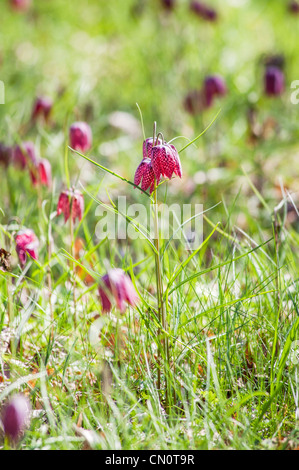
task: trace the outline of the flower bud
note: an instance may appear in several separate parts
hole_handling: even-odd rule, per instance
[[[270,66],[266,68],[266,69],[264,77],[264,90],[266,95],[269,96],[277,96],[282,94],[284,90],[284,87],[285,83],[283,71],[279,68],[274,66]]]
[[[135,289],[133,284],[129,276],[121,269],[116,268],[110,270],[106,275],[102,277],[101,284],[98,289],[99,295],[101,300],[102,306],[104,312],[108,312],[111,310],[113,301],[115,302],[117,307],[122,314],[126,309],[126,304],[133,306],[138,302],[138,296]]]
[[[92,132],[90,126],[85,122],[74,122],[70,127],[69,133],[70,141],[70,146],[75,150],[85,152],[91,148],[92,142]]]
[[[31,0],[10,0],[11,7],[15,10],[18,11],[26,11],[31,5]]]
[[[208,21],[215,21],[217,18],[217,12],[212,8],[201,2],[195,0],[190,3],[190,7],[191,11],[192,11],[203,19],[207,20]]]
[[[84,211],[84,199],[83,194],[78,190],[74,190],[72,189],[61,192],[58,202],[57,209],[57,214],[58,216],[63,213],[65,222],[69,219],[71,214],[74,223],[77,217],[79,221],[82,219]]]
[[[31,167],[30,172],[31,179],[33,184],[36,185],[42,185],[50,187],[52,182],[51,167],[51,166],[50,162],[46,159],[39,159],[36,165]]]
[[[30,413],[31,408],[28,399],[23,395],[15,395],[7,404],[4,408],[2,415],[2,421],[5,435],[13,441],[16,441],[22,434],[29,423]]]
[[[13,150],[12,160],[15,165],[24,170],[26,166],[31,163],[34,165],[38,164],[37,163],[37,159],[35,147],[33,143],[34,142],[28,141],[27,142],[23,142],[21,145],[17,145]]]
[[[40,116],[46,122],[48,121],[52,108],[53,104],[51,99],[47,97],[38,97],[35,102],[33,106],[32,115],[32,120],[37,120]]]
[[[20,230],[17,234],[15,239],[16,243],[16,249],[19,259],[20,264],[22,268],[25,266],[27,259],[27,255],[31,256],[34,260],[38,258],[38,253],[37,251],[39,243],[37,238],[34,232],[30,229],[23,229],[25,230]]]
[[[4,167],[8,167],[12,159],[12,152],[13,154],[12,148],[2,143],[0,143],[0,165],[1,163]]]

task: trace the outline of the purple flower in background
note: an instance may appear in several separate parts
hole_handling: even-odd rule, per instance
[[[51,99],[47,97],[38,97],[35,102],[33,106],[32,115],[32,120],[36,120],[40,117],[44,119],[47,122],[49,118],[53,105],[53,103]]]
[[[173,10],[175,6],[175,0],[161,0],[161,3],[163,7],[167,10]]]
[[[10,0],[10,5],[11,3],[12,8],[18,11],[25,11],[29,8],[31,4],[31,0]]]
[[[34,232],[30,229],[23,229],[25,230],[20,230],[17,234],[15,238],[16,245],[16,249],[21,267],[23,268],[25,266],[27,259],[27,255],[31,256],[34,260],[38,258],[38,253],[37,251],[39,243],[37,238]]]
[[[141,188],[141,189],[145,191],[150,187],[150,193],[152,193],[154,189],[155,185],[155,176],[154,171],[152,167],[152,163],[150,158],[143,158],[143,159],[137,168],[134,179],[134,184],[138,186],[142,179]],[[159,184],[158,180],[156,184]]]
[[[293,0],[289,2],[288,7],[289,12],[293,14],[299,14],[299,3],[297,1]]]
[[[13,441],[16,441],[21,435],[29,424],[30,414],[31,408],[29,400],[23,395],[16,395],[10,399],[10,400],[5,406],[1,416],[5,435]]]
[[[70,127],[69,133],[70,141],[70,146],[75,150],[85,152],[91,148],[92,142],[92,132],[90,126],[85,122],[74,122]]]
[[[269,96],[278,96],[282,94],[284,90],[285,84],[285,80],[283,71],[279,68],[274,66],[270,66],[266,68],[266,69],[264,77],[264,90],[266,95]]]
[[[35,165],[31,167],[30,172],[31,180],[34,185],[38,185],[38,184],[50,187],[52,182],[51,167],[51,166],[50,162],[46,159],[39,159]]]
[[[74,190],[72,189],[61,192],[58,202],[57,209],[57,216],[63,213],[65,222],[66,222],[71,215],[74,223],[77,217],[79,221],[82,219],[84,211],[84,199],[83,194],[78,190]]]
[[[191,11],[192,11],[203,19],[204,19],[208,21],[214,21],[216,20],[218,15],[217,14],[216,10],[206,5],[205,3],[194,0],[195,1],[191,1],[190,6]]]
[[[138,296],[135,289],[133,284],[130,278],[123,270],[118,268],[114,268],[109,271],[106,275],[102,277],[101,284],[98,289],[99,295],[101,300],[102,306],[104,312],[108,312],[111,310],[113,301],[116,305],[116,306],[121,313],[125,312],[127,304],[134,306],[138,303]]]
[[[28,164],[30,165],[31,164],[36,165],[37,163],[37,159],[36,152],[34,144],[30,141],[26,141],[21,144],[22,145],[17,145],[13,150],[12,160],[14,164],[22,169],[25,169]]]
[[[1,163],[4,167],[8,167],[12,159],[12,156],[13,152],[12,148],[2,143],[0,143],[0,165]]]
[[[227,93],[227,89],[226,84],[224,80],[221,76],[217,75],[210,75],[212,76],[207,76],[204,81],[203,90],[203,94],[205,107],[209,107],[212,105],[214,98],[219,96],[223,96]]]

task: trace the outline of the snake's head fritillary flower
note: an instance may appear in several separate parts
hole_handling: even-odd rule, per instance
[[[77,217],[80,222],[84,212],[84,198],[82,193],[78,190],[69,189],[71,190],[62,191],[59,197],[57,208],[57,214],[58,216],[63,213],[65,222],[66,222],[71,215],[74,223]]]
[[[174,173],[181,177],[182,173],[180,161],[178,153],[175,147],[166,143],[155,145],[152,149],[152,165],[156,179],[159,180],[161,176],[165,177],[170,179]]]
[[[185,97],[184,100],[184,107],[187,112],[192,115],[195,115],[199,113],[203,110],[203,96],[202,91],[197,89],[192,89],[194,90],[189,91]]]
[[[12,159],[12,156],[13,152],[12,148],[2,143],[0,143],[0,165],[1,163],[4,167],[8,167]]]
[[[50,162],[46,159],[39,159],[35,165],[31,167],[30,172],[31,180],[34,185],[42,185],[50,187],[52,182],[51,167],[51,166]]]
[[[194,0],[195,1],[191,1],[190,6],[191,11],[192,11],[203,19],[209,21],[215,21],[217,18],[217,12],[212,8],[208,6],[202,2]]]
[[[151,158],[153,143],[153,137],[149,137],[151,138],[147,138],[143,143],[143,158]],[[154,143],[157,144],[162,144],[162,141],[159,137],[158,140]]]
[[[33,106],[32,115],[32,120],[37,120],[40,116],[46,122],[48,121],[53,105],[53,103],[51,99],[47,97],[42,96],[37,98]]]
[[[155,176],[154,171],[152,166],[152,162],[150,158],[143,158],[143,159],[137,168],[134,179],[134,183],[137,187],[141,182],[141,189],[145,191],[149,188],[150,188],[150,193],[154,190],[155,182]]]
[[[289,2],[288,7],[289,12],[293,14],[299,14],[299,3],[297,1],[293,0]]]
[[[125,312],[127,305],[135,306],[138,301],[138,296],[135,289],[133,284],[130,278],[123,270],[118,268],[114,268],[109,271],[106,275],[102,277],[100,286],[99,286],[98,290],[101,301],[103,312],[107,312],[111,311],[114,302],[116,306],[121,313]]]
[[[16,441],[22,434],[28,425],[29,423],[31,407],[29,400],[25,396],[20,394],[21,395],[16,395],[10,399],[8,403],[4,407],[1,417],[3,425],[4,433],[11,441]]]
[[[282,70],[279,68],[274,66],[270,66],[266,68],[266,69],[264,77],[264,90],[266,95],[269,96],[277,96],[282,94],[284,90],[285,84],[284,74]]]
[[[85,122],[76,122],[71,125],[69,130],[70,144],[73,149],[84,152],[88,151],[91,147],[92,143],[92,132],[90,126]]]
[[[25,230],[20,230],[17,234],[15,238],[16,245],[16,249],[20,263],[22,269],[25,265],[27,260],[27,255],[34,259],[38,259],[38,247],[39,243],[37,238],[33,230],[29,229],[23,229]]]
[[[24,170],[27,165],[32,165],[30,164],[36,165],[37,163],[37,159],[35,147],[33,142],[29,141],[25,141],[21,145],[17,145],[13,150],[12,160],[14,164]]]
[[[212,105],[214,97],[219,96],[223,96],[227,93],[227,89],[226,84],[224,80],[221,76],[217,75],[210,75],[212,76],[207,76],[204,81],[203,90],[203,91],[205,106],[208,107]]]
[[[161,0],[162,6],[167,10],[173,10],[175,6],[175,0]]]
[[[10,5],[11,3],[12,8],[18,11],[25,11],[29,8],[31,4],[31,0],[10,0]]]

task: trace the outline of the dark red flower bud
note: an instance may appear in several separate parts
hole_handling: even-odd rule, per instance
[[[143,143],[143,158],[151,158],[151,153],[153,145],[153,138],[151,137],[152,138],[147,138]],[[162,141],[159,137],[158,140],[156,140],[155,144],[162,144]]]
[[[18,11],[25,11],[29,8],[31,4],[31,0],[10,0],[10,5],[11,3],[12,8]]]
[[[288,5],[288,9],[290,13],[295,14],[299,14],[299,3],[297,1],[293,0],[294,1],[290,1]]]
[[[163,176],[170,179],[174,173],[181,177],[182,174],[180,162],[178,154],[174,146],[173,146],[166,143],[161,145],[157,145],[152,148],[152,165],[155,175],[156,179],[159,180],[161,176]]]
[[[191,1],[190,6],[191,11],[192,11],[203,19],[207,20],[208,21],[215,21],[217,18],[217,12],[212,8],[201,2],[194,0],[196,1]]]
[[[70,146],[75,150],[85,152],[91,148],[92,142],[92,132],[90,126],[85,122],[76,122],[71,125],[69,133],[70,141]]]
[[[227,89],[226,84],[223,78],[217,75],[213,75],[211,76],[207,76],[204,81],[203,89],[203,93],[204,103],[205,107],[209,107],[212,105],[214,97],[219,96],[223,96],[227,93]]]
[[[150,193],[154,190],[155,182],[155,175],[152,167],[152,163],[150,158],[144,158],[139,165],[136,170],[134,180],[134,184],[138,186],[142,180],[141,187],[145,192],[150,186]]]
[[[264,79],[264,90],[266,95],[271,96],[277,96],[282,94],[284,90],[285,84],[284,74],[282,70],[278,67],[270,66],[271,67],[267,67],[265,72]]]
[[[30,229],[25,229],[18,232],[15,238],[16,244],[16,249],[22,269],[25,265],[27,260],[27,255],[31,256],[34,260],[38,258],[38,251],[37,253],[39,243],[37,238],[34,232]]]
[[[99,295],[101,300],[102,306],[104,312],[109,312],[112,307],[112,303],[115,302],[118,309],[122,314],[126,309],[126,304],[133,306],[137,305],[138,300],[138,296],[135,289],[133,284],[129,276],[121,269],[116,268],[110,270],[106,275],[102,277],[101,284],[98,289]]]
[[[8,402],[4,409],[2,413],[2,421],[5,435],[13,441],[16,441],[21,435],[29,423],[31,406],[27,398],[23,395],[16,395]]]
[[[2,143],[0,143],[0,164],[1,164],[5,167],[7,167],[10,163],[12,161],[13,149],[10,147]]]
[[[69,219],[71,214],[74,223],[77,217],[79,221],[82,219],[84,211],[84,198],[82,194],[79,190],[74,190],[72,189],[70,190],[63,191],[60,195],[57,207],[57,214],[58,216],[63,213],[65,222]]]
[[[35,120],[39,118],[40,117],[44,119],[47,122],[49,118],[52,108],[53,104],[51,99],[47,97],[38,97],[35,102],[33,106],[32,115],[32,119]]]
[[[36,166],[37,162],[36,150],[34,145],[32,141],[28,141],[26,142],[21,143],[23,144],[17,146],[13,149],[13,153],[12,158],[14,164],[24,170],[26,166],[32,164]]]
[[[50,162],[46,159],[39,159],[34,167],[33,164],[30,169],[30,174],[32,182],[35,185],[42,185],[50,187],[52,182],[51,170],[51,166]]]
[[[201,90],[200,90],[194,89],[196,90],[191,90],[186,96],[184,100],[184,107],[186,111],[190,114],[195,115],[199,113],[204,109],[203,100],[203,95]]]
[[[175,6],[175,0],[161,0],[161,3],[163,7],[167,10],[173,10]]]

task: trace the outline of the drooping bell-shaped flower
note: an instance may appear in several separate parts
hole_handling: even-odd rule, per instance
[[[41,117],[45,122],[47,122],[49,118],[53,105],[53,103],[51,99],[47,97],[43,96],[39,96],[36,100],[33,106],[32,113],[32,120],[36,120]]]
[[[156,179],[159,180],[161,176],[165,177],[170,179],[173,175],[173,173],[180,177],[182,176],[182,171],[179,156],[177,151],[175,147],[166,143],[157,145],[152,148],[152,165]]]
[[[197,15],[203,19],[209,21],[215,21],[217,18],[217,13],[214,9],[202,2],[195,0],[190,2],[190,7],[191,11],[192,11]]]
[[[30,7],[31,3],[32,0],[10,0],[10,4],[12,8],[18,11],[25,11]]]
[[[12,148],[2,143],[0,143],[0,164],[6,167],[9,165],[12,160],[12,156],[13,152]]]
[[[274,66],[270,66],[266,68],[264,78],[264,90],[266,95],[269,96],[278,96],[282,94],[284,90],[285,86],[285,82],[284,75],[283,71],[279,68]]]
[[[151,158],[151,154],[153,145],[153,137],[150,137],[143,141],[143,158]],[[162,144],[162,141],[159,137],[158,140],[156,138],[155,144]]]
[[[85,152],[91,148],[92,142],[92,132],[90,126],[85,122],[76,122],[71,125],[69,130],[70,146],[75,150]]]
[[[31,164],[36,165],[37,163],[37,159],[35,147],[33,142],[31,141],[26,141],[21,144],[21,145],[14,146],[12,159],[14,164],[18,167],[24,170],[26,166]]]
[[[154,189],[155,183],[155,176],[154,171],[152,167],[152,163],[150,158],[143,158],[143,159],[137,168],[136,173],[135,171],[134,184],[138,187],[141,181],[141,189],[145,191],[149,188],[150,188],[150,193],[152,193]]]
[[[109,271],[106,275],[102,277],[100,286],[99,286],[98,290],[102,306],[103,312],[109,312],[114,303],[118,309],[122,313],[124,313],[128,304],[132,306],[136,305],[138,301],[138,296],[135,289],[133,284],[130,278],[123,270],[118,268],[114,268]]]
[[[50,187],[52,182],[51,166],[50,162],[46,159],[39,159],[36,164],[31,166],[30,171],[31,180],[34,185],[42,185]]]
[[[162,5],[165,9],[169,11],[174,9],[175,5],[175,0],[161,0]]]
[[[20,437],[28,425],[29,424],[31,407],[29,401],[26,396],[19,394],[12,397],[6,405],[5,405],[1,415],[1,419],[3,424],[4,433],[10,440],[15,441]]]
[[[66,190],[61,193],[59,197],[57,208],[57,216],[63,213],[65,222],[66,222],[71,215],[74,223],[77,217],[79,221],[82,219],[84,211],[84,198],[82,193],[78,190],[70,189],[71,190]]]
[[[16,250],[19,260],[22,269],[25,265],[27,260],[27,254],[34,259],[38,259],[38,249],[39,243],[37,238],[33,230],[29,229],[23,229],[18,232],[15,238],[16,246]]]
[[[214,98],[219,96],[223,96],[227,93],[227,89],[226,84],[224,80],[221,76],[217,75],[210,75],[205,78],[203,86],[203,93],[204,103],[205,107],[209,107],[212,105]]]
[[[299,5],[298,1],[294,0],[293,0],[289,2],[288,7],[289,12],[296,15],[299,14]]]

